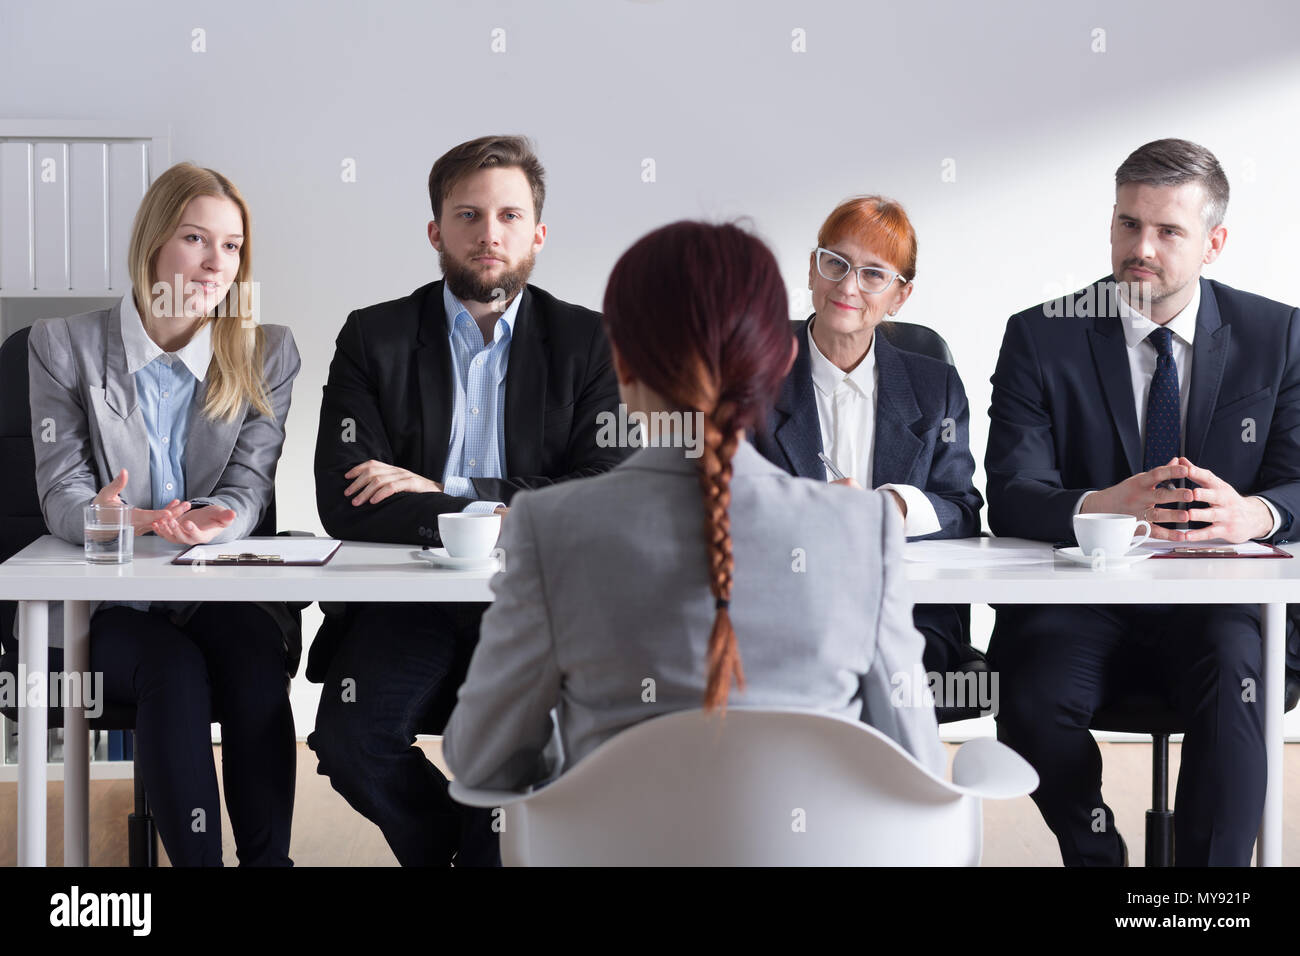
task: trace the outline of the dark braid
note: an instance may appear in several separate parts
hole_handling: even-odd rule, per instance
[[[705,504],[705,537],[708,548],[710,588],[715,598],[715,616],[708,645],[708,675],[704,704],[706,710],[725,709],[733,679],[739,691],[745,687],[743,670],[734,630],[729,613],[734,568],[729,512],[733,468],[732,461],[738,442],[738,429],[733,425],[734,407],[729,403],[722,403],[706,418],[703,449],[698,473]]]

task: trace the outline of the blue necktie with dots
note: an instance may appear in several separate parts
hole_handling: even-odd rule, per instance
[[[1151,332],[1147,338],[1157,349],[1157,363],[1151,381],[1146,410],[1146,425],[1143,470],[1147,471],[1166,464],[1179,454],[1180,436],[1180,398],[1177,367],[1172,352],[1172,334],[1169,329],[1161,327]]]

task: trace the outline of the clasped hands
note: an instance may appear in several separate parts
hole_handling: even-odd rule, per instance
[[[345,496],[352,496],[353,507],[368,503],[378,503],[398,492],[435,493],[443,491],[443,486],[439,483],[397,466],[375,460],[368,460],[346,471],[344,478],[353,479],[343,492]],[[505,515],[509,509],[503,506],[496,508],[496,513]]]
[[[131,513],[134,531],[137,536],[152,531],[169,542],[180,545],[206,544],[221,531],[232,524],[236,516],[233,510],[212,504],[192,510],[190,502],[173,499],[166,507],[157,510],[133,508]],[[128,472],[123,468],[110,484],[101,489],[92,501],[96,504],[122,504],[120,494],[128,483]]]
[[[1113,486],[1089,494],[1082,503],[1080,513],[1128,514],[1151,523],[1151,538],[1179,542],[1195,542],[1219,539],[1235,544],[1266,537],[1272,529],[1273,517],[1267,505],[1257,497],[1243,497],[1229,484],[1207,469],[1200,468],[1184,457],[1176,457],[1165,465],[1135,475]],[[1207,528],[1183,531],[1159,527],[1156,522],[1192,522],[1210,522]],[[1200,486],[1196,488],[1160,488],[1163,482],[1187,478]],[[1165,506],[1193,501],[1205,503],[1209,507],[1189,511]]]

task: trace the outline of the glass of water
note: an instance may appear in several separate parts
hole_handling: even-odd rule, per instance
[[[91,504],[84,507],[84,545],[86,562],[92,564],[119,565],[129,563],[133,560],[134,532],[131,506],[124,504]]]

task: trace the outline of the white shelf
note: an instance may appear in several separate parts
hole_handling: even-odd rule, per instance
[[[38,290],[13,287],[0,288],[0,298],[26,299],[31,298],[43,299],[74,298],[110,298],[117,299],[126,294],[127,288],[111,289],[46,289]]]
[[[134,763],[128,760],[120,761],[91,761],[89,775],[90,780],[133,779]],[[0,765],[0,783],[16,783],[18,779],[18,765]],[[64,777],[64,766],[62,762],[48,762],[46,768],[48,781],[62,781]]]

